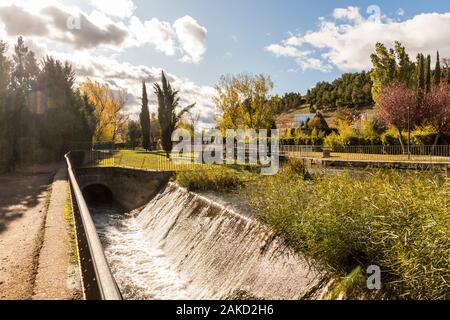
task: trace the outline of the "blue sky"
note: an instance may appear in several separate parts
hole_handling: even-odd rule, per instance
[[[369,57],[377,41],[390,45],[397,39],[404,43],[413,59],[418,52],[433,54],[439,49],[442,57],[450,57],[450,1],[443,1],[298,1],[235,0],[219,1],[194,0],[188,1],[172,0],[2,0],[0,7],[0,39],[13,44],[18,35],[23,35],[27,43],[40,57],[49,54],[73,64],[81,81],[88,77],[109,83],[113,88],[126,88],[129,93],[129,112],[136,114],[139,109],[140,80],[144,79],[150,82],[156,81],[161,69],[169,73],[170,78],[182,94],[184,103],[195,101],[203,123],[212,123],[215,110],[211,98],[214,94],[213,87],[221,74],[247,72],[269,74],[275,83],[274,94],[292,91],[304,93],[318,81],[335,79],[343,72],[370,69]],[[75,23],[69,29],[68,20]],[[153,109],[155,101],[151,100]]]
[[[144,49],[124,54],[123,59],[132,59],[144,64],[156,59],[164,68],[172,69],[176,68],[178,74],[192,79],[200,84],[207,85],[214,84],[222,73],[236,73],[246,71],[254,73],[262,72],[271,75],[276,85],[276,92],[297,91],[303,92],[318,81],[335,79],[342,71],[335,69],[328,74],[315,70],[292,72],[296,67],[295,62],[289,59],[277,58],[262,49],[270,44],[278,42],[286,37],[288,32],[297,33],[316,29],[319,17],[330,17],[335,8],[354,6],[361,8],[361,13],[367,17],[366,9],[375,2],[371,1],[258,1],[254,0],[242,1],[237,0],[217,1],[196,0],[192,1],[175,1],[153,0],[151,1],[135,1],[138,8],[136,14],[142,19],[156,16],[163,20],[172,21],[181,16],[190,15],[207,28],[208,33],[207,51],[203,62],[197,65],[181,63],[167,57],[161,57],[150,50]],[[450,1],[379,1],[376,2],[384,14],[404,20],[424,12],[450,12]],[[403,17],[398,16],[397,11],[401,8],[405,12]]]

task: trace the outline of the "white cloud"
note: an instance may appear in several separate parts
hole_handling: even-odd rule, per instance
[[[286,44],[285,45],[271,44],[264,49],[278,57],[290,57],[295,58],[295,61],[299,67],[303,70],[318,70],[324,72],[329,72],[332,70],[332,66],[326,63],[319,59],[312,57],[312,52],[307,50],[300,50],[294,46]],[[289,72],[291,72],[295,69],[290,69]]]
[[[400,41],[407,49],[412,59],[420,52],[434,55],[436,50],[440,50],[442,56],[450,56],[450,13],[424,13],[403,21],[395,21],[382,15],[379,19],[373,19],[373,16],[366,18],[362,17],[358,9],[354,7],[350,7],[342,9],[335,9],[331,19],[320,19],[318,30],[310,31],[303,34],[294,35],[286,39],[279,44],[272,44],[264,49],[278,56],[285,56],[292,57],[296,63],[309,69],[315,69],[328,72],[332,66],[344,71],[367,69],[371,67],[370,54],[374,52],[375,43],[380,42],[391,47],[395,41]],[[309,52],[307,61],[297,58],[302,54]]]
[[[177,37],[184,52],[184,56],[182,58],[182,62],[190,62],[197,63],[201,61],[206,50],[206,45],[207,29],[199,24],[197,21],[190,16],[185,16],[181,18],[176,20],[174,24],[174,27]]]
[[[42,2],[42,1],[24,6],[18,6],[9,1],[5,0],[5,5],[0,5],[0,35],[5,35],[11,37],[22,35],[45,41],[51,41],[56,44],[70,45],[78,50],[89,50],[104,49],[117,51],[135,47],[140,47],[149,45],[168,56],[175,56],[181,61],[189,63],[198,63],[203,59],[206,49],[207,29],[190,16],[185,16],[178,19],[173,23],[155,18],[149,20],[141,21],[137,16],[132,16],[133,10],[126,11],[124,7],[129,7],[132,2],[122,1],[118,4],[111,4],[111,6],[123,7],[126,12],[119,21],[111,19],[113,15],[111,11],[106,10],[105,2],[94,1],[96,9],[88,14],[75,7],[65,6],[56,1]]]
[[[311,57],[300,57],[295,60],[302,70],[318,70],[322,72],[330,72],[333,68],[331,65],[326,63],[319,59]]]
[[[359,11],[359,8],[351,6],[350,6],[346,8],[338,8],[334,9],[333,13],[333,17],[337,20],[342,20],[353,21],[357,23],[359,23],[363,21],[363,17],[361,15]]]
[[[64,6],[56,1],[25,0],[19,5],[14,5],[14,1],[2,0],[0,7],[0,38],[9,43],[9,54],[13,49],[18,35],[23,34],[26,45],[35,52],[38,59],[50,55],[63,61],[68,61],[74,66],[78,81],[82,81],[89,77],[95,80],[108,83],[113,89],[124,88],[128,91],[129,100],[126,111],[135,116],[139,113],[140,108],[141,82],[144,78],[148,83],[149,100],[152,111],[156,112],[156,100],[152,90],[152,83],[160,80],[161,67],[139,65],[117,60],[117,51],[150,45],[163,54],[194,63],[201,61],[206,49],[206,38],[207,30],[190,16],[182,17],[173,23],[153,18],[145,21],[133,16],[122,19],[114,17],[112,13],[96,9],[87,14],[76,7]],[[191,80],[168,73],[168,77],[174,88],[180,91],[181,107],[196,102],[194,112],[200,113],[200,125],[204,127],[213,127],[216,110],[212,100],[214,89],[208,86],[198,85]],[[79,18],[80,28],[68,29],[67,18]],[[26,20],[23,24],[17,22]]]
[[[91,5],[98,10],[108,15],[113,17],[124,18],[132,16],[136,8],[132,0],[90,0]]]
[[[284,56],[285,57],[300,57],[308,55],[308,52],[299,50],[299,49],[293,46],[288,45],[282,46],[284,45],[275,44],[271,44],[265,48],[265,50],[274,54],[275,56],[280,57]]]
[[[130,20],[129,30],[132,36],[130,38],[128,44],[131,46],[141,46],[147,44],[154,46],[159,51],[164,53],[169,56],[175,55],[176,49],[176,34],[170,23],[159,20],[155,18],[143,22],[138,18],[133,16]]]
[[[86,52],[73,54],[50,51],[45,53],[64,61],[68,61],[75,67],[78,82],[81,82],[88,78],[104,83],[108,83],[113,89],[126,88],[129,98],[126,112],[135,117],[140,113],[141,80],[147,81],[147,87],[149,98],[149,105],[151,112],[156,112],[157,108],[157,103],[156,98],[152,91],[152,84],[160,80],[162,68],[143,66],[145,65],[135,65],[128,62],[120,62],[113,58],[102,56],[93,56]],[[212,98],[215,93],[214,87],[206,86],[200,86],[188,79],[179,77],[169,72],[165,71],[168,78],[174,88],[179,91],[181,100],[180,103],[182,107],[195,102],[194,113],[199,113],[200,117],[199,124],[202,127],[210,127],[214,125],[216,110]]]
[[[168,22],[159,20],[155,18],[143,22],[138,18],[133,15],[130,20],[128,29],[131,35],[124,46],[142,46],[148,44],[153,46],[159,51],[164,53],[169,56],[173,56],[177,54],[181,55],[180,61],[190,63],[199,63],[203,58],[206,48],[207,29],[199,24],[195,19],[189,16],[185,16],[175,21],[173,25]]]

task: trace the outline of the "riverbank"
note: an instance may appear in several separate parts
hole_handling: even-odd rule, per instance
[[[390,170],[369,170],[355,174],[348,170],[336,171],[332,175],[308,172],[300,163],[287,164],[278,175],[264,177],[257,175],[253,178],[244,177],[236,184],[237,177],[230,180],[228,191],[232,198],[239,199],[259,219],[266,223],[294,249],[324,266],[328,272],[336,275],[335,288],[331,288],[330,292],[338,290],[337,296],[353,298],[449,299],[450,268],[448,258],[450,251],[448,236],[450,229],[450,181],[446,175],[433,172],[398,172]],[[192,190],[206,190],[218,179],[220,185],[226,185],[227,178],[232,176],[229,172],[225,174],[195,171],[177,173],[177,181]],[[377,265],[381,268],[382,291],[368,291],[365,282],[366,270],[369,265]]]

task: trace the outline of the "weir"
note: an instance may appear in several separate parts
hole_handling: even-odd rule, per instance
[[[143,172],[115,171],[110,168],[81,168],[77,170],[77,179],[84,190],[84,195],[91,205],[89,208],[98,233],[112,274],[124,298],[130,299],[311,299],[319,297],[329,277],[316,266],[291,249],[264,224],[250,217],[245,216],[206,197],[186,190],[173,183],[168,183],[159,172]],[[104,200],[111,196],[123,204],[116,207],[90,199],[94,193]],[[134,187],[119,187],[113,183],[132,183],[133,178],[137,180]],[[136,186],[149,186],[138,194]],[[117,197],[120,188],[123,192]]]

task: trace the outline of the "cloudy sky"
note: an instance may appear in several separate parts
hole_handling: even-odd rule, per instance
[[[87,76],[114,86],[126,88],[129,93],[129,111],[136,114],[139,110],[140,81],[144,79],[150,83],[156,81],[162,68],[169,74],[174,86],[181,92],[183,103],[195,102],[203,124],[212,124],[214,117],[214,107],[210,98],[214,93],[213,87],[221,74],[245,72],[269,74],[275,82],[274,94],[295,91],[303,93],[318,81],[335,79],[344,71],[356,71],[370,68],[369,56],[377,41],[390,45],[397,39],[404,44],[412,57],[421,52],[434,54],[438,48],[442,57],[450,57],[450,1],[328,1],[324,0],[304,1],[229,0],[225,1],[182,0],[0,0],[0,39],[13,44],[20,34],[39,57],[49,54],[72,63],[75,67],[80,80]]]

